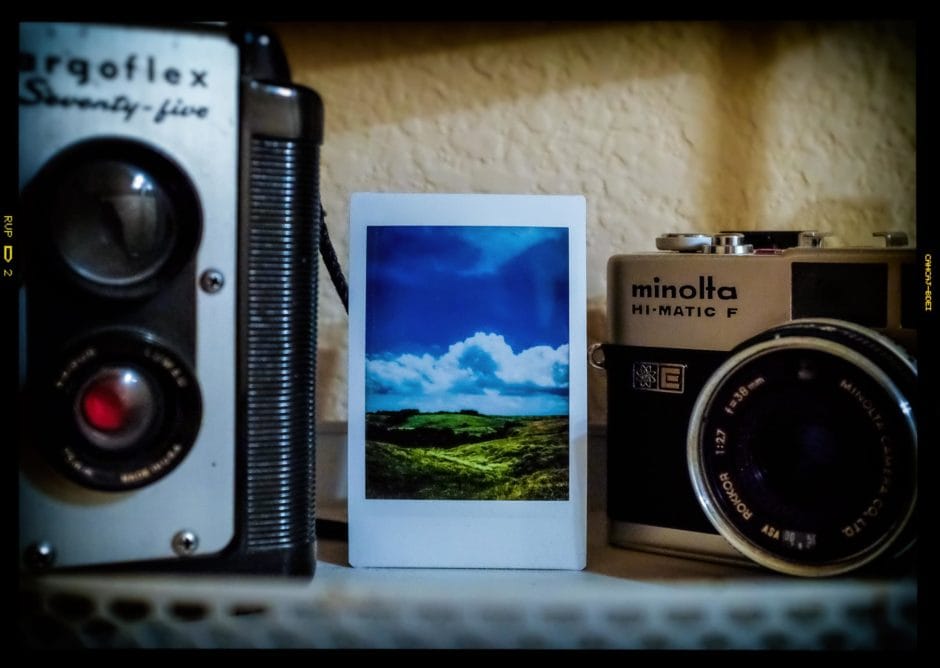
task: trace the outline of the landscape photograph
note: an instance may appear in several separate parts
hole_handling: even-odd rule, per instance
[[[568,232],[567,228],[492,226],[370,226],[367,231],[365,429],[366,499],[481,500],[567,500],[569,495],[569,429]]]

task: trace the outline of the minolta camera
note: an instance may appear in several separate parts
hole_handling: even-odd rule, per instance
[[[716,560],[748,559],[780,572],[809,576],[831,575],[856,569],[882,556],[898,556],[912,551],[917,471],[915,328],[916,308],[905,296],[916,294],[914,254],[895,233],[884,248],[823,248],[817,233],[744,233],[664,235],[657,240],[658,253],[613,256],[608,263],[609,342],[592,351],[595,363],[606,368],[608,383],[608,506],[612,544]]]
[[[311,575],[314,568],[314,385],[316,342],[319,147],[322,139],[322,105],[315,91],[291,84],[284,53],[268,32],[211,25],[182,27],[26,23],[20,24],[19,127],[20,230],[28,237],[21,305],[21,407],[19,489],[19,547],[24,569],[40,570],[91,567]]]

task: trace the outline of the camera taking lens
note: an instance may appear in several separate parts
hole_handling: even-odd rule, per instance
[[[770,330],[742,344],[705,384],[693,409],[688,434],[689,471],[698,499],[715,528],[736,548],[759,563],[782,572],[810,576],[830,575],[856,569],[884,553],[898,554],[911,544],[903,536],[915,506],[917,441],[911,398],[916,386],[916,366],[896,344],[874,332],[848,322],[821,320],[798,320]]]
[[[47,459],[64,474],[82,486],[105,491],[125,491],[153,483],[172,471],[183,459],[193,444],[199,429],[202,411],[201,395],[193,372],[177,354],[152,336],[130,330],[111,330],[96,333],[73,345],[54,370],[55,380],[48,385],[46,412],[48,423],[41,426],[48,432],[44,448]]]
[[[146,374],[130,366],[104,368],[93,375],[77,393],[75,403],[76,422],[82,434],[93,444],[104,449],[116,451],[133,445],[151,426],[158,411],[157,398],[153,385]]]

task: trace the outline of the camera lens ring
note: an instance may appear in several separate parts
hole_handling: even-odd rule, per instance
[[[916,376],[916,363],[890,339],[852,323],[826,319],[796,320],[768,331],[745,343],[715,371],[703,387],[692,410],[688,433],[687,456],[690,479],[700,505],[716,530],[739,551],[761,565],[786,574],[805,576],[829,576],[851,571],[891,552],[901,553],[916,505],[917,436],[913,413],[908,397]],[[909,477],[909,490],[894,483],[901,490],[892,494],[890,485],[885,497],[890,511],[871,521],[873,525],[857,550],[834,551],[829,558],[819,561],[783,548],[776,551],[767,547],[768,540],[756,536],[755,527],[762,517],[774,516],[765,505],[765,500],[735,486],[747,472],[743,467],[734,468],[731,461],[737,454],[764,447],[754,443],[718,443],[718,432],[733,439],[721,429],[721,410],[728,411],[729,405],[720,406],[717,402],[730,396],[729,388],[746,370],[785,354],[818,355],[857,370],[862,378],[867,378],[894,410],[889,422],[902,436],[893,456],[902,480]],[[725,447],[727,476],[719,485],[714,463],[721,459],[714,453]],[[743,403],[732,410],[745,415],[747,409]],[[882,534],[876,532],[883,521],[887,523]],[[830,535],[827,543],[831,547],[837,537]],[[771,375],[768,387],[773,387],[774,379]],[[756,516],[755,524],[750,524],[750,516]]]
[[[200,428],[202,413],[202,400],[196,376],[182,357],[151,334],[132,329],[108,329],[95,332],[70,345],[60,359],[37,406],[41,413],[34,415],[46,435],[40,440],[40,450],[50,464],[66,477],[84,487],[109,492],[124,492],[153,484],[172,471],[182,462],[194,444]],[[96,429],[106,432],[121,425],[107,423],[108,412],[102,424],[82,413],[85,394],[98,378],[106,378],[116,370],[122,370],[133,374],[147,384],[147,393],[130,396],[132,401],[125,407],[130,415],[128,430],[133,439],[95,438]],[[154,403],[145,414],[146,430],[138,430],[136,422],[140,414],[134,400],[140,399]],[[82,424],[83,419],[93,424]]]
[[[170,157],[154,147],[139,141],[113,137],[99,137],[72,144],[53,156],[31,180],[23,192],[34,248],[44,259],[38,266],[52,267],[68,283],[86,293],[111,299],[138,299],[154,294],[194,256],[202,235],[202,211],[195,188],[183,169]]]

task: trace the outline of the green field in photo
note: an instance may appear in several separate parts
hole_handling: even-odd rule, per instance
[[[498,500],[568,500],[568,416],[496,416],[479,414],[474,411],[423,413],[413,410],[371,412],[366,415],[366,497],[385,499]]]

